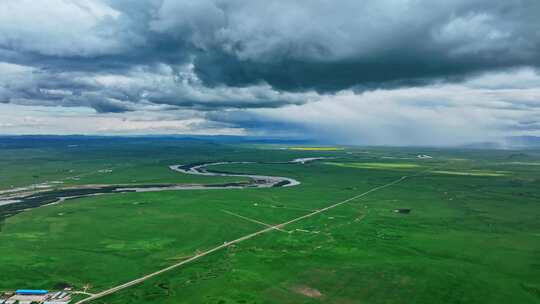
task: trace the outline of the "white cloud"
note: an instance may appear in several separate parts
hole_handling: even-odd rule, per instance
[[[267,124],[284,124],[306,130],[305,135],[321,139],[331,139],[338,142],[355,144],[450,145],[483,141],[499,141],[506,136],[519,135],[540,135],[540,129],[536,123],[540,121],[540,86],[521,89],[489,89],[493,80],[500,81],[505,78],[508,85],[520,80],[514,78],[515,73],[526,76],[533,82],[540,81],[540,76],[536,75],[534,80],[528,70],[505,74],[485,75],[460,85],[443,84],[424,87],[387,90],[379,90],[357,94],[351,91],[344,91],[339,94],[324,97],[320,100],[315,102],[275,109],[256,109],[249,111]]]
[[[34,52],[46,55],[65,56],[88,56],[92,55],[116,53],[125,47],[117,38],[116,33],[117,28],[112,25],[120,13],[98,0],[85,1],[79,0],[47,0],[43,1],[21,0],[3,0],[0,6],[0,45],[14,50],[26,52]]]
[[[223,123],[212,122],[207,120],[196,112],[188,110],[162,113],[158,111],[144,110],[126,113],[97,114],[88,108],[56,108],[41,106],[24,106],[9,104],[0,104],[0,135],[13,134],[99,134],[104,135],[123,134],[127,135],[142,134],[183,134],[212,135],[216,134],[227,135],[243,135],[247,133],[243,128]]]
[[[4,0],[0,6],[0,98],[1,108],[0,133],[156,133],[277,134],[291,133],[327,140],[358,143],[438,144],[485,140],[513,134],[537,134],[539,123],[540,77],[536,71],[540,63],[537,25],[539,1],[471,0],[429,1],[363,1],[345,0],[338,3],[322,0],[257,2],[240,0],[152,0],[130,1],[90,0]]]

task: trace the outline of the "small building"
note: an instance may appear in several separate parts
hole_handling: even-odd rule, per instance
[[[400,209],[395,209],[394,212],[396,213],[405,214],[409,214],[411,211],[411,209],[405,208],[398,208]]]
[[[53,293],[51,297],[52,298],[54,299],[55,298],[59,297],[62,293],[63,292],[59,291],[54,293]]]
[[[48,292],[48,290],[41,290],[23,289],[19,289],[18,291],[17,289],[15,293],[18,295],[46,295]]]
[[[17,302],[21,304],[22,303],[41,303],[47,300],[50,296],[47,290],[20,289],[15,291],[15,295],[14,295],[8,299],[14,302],[13,303]]]
[[[63,298],[67,296],[67,293],[65,292],[60,292],[60,294],[56,297],[54,298],[59,298],[57,299]]]

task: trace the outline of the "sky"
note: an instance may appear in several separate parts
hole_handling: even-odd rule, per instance
[[[479,142],[499,142],[513,136],[540,136],[540,0],[296,0],[241,1],[237,0],[39,0],[2,0],[0,7],[0,134],[78,134],[123,135],[159,134],[237,135],[289,138],[305,138],[328,143],[368,145],[424,145],[445,146]]]

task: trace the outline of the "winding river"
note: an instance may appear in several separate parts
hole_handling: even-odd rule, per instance
[[[297,180],[287,177],[259,175],[245,174],[216,171],[211,171],[208,167],[217,165],[238,164],[256,164],[256,162],[214,162],[210,163],[201,163],[182,165],[172,165],[168,168],[179,173],[210,176],[235,177],[247,178],[248,181],[217,184],[156,184],[134,185],[85,185],[61,188],[55,190],[28,188],[29,190],[16,193],[4,190],[4,194],[0,193],[0,220],[18,213],[25,210],[45,205],[61,203],[66,200],[70,199],[114,193],[139,192],[151,192],[177,190],[222,189],[266,188],[277,187],[291,187],[301,184]],[[285,163],[292,164],[303,164],[324,158],[299,158]]]

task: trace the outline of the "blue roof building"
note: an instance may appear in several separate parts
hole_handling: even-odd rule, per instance
[[[19,289],[18,291],[17,289],[15,293],[19,295],[44,295],[48,293],[48,290],[39,290],[23,289]]]

